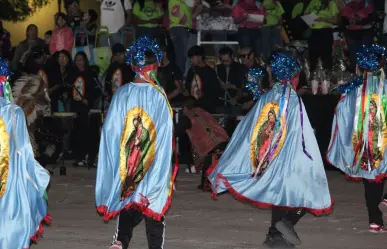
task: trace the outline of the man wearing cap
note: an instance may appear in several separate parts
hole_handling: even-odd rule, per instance
[[[118,88],[125,84],[130,82],[133,78],[134,74],[132,70],[129,66],[125,64],[125,49],[123,45],[118,43],[113,46],[112,51],[112,62],[107,71],[106,75],[106,79],[105,90],[108,96],[110,100]]]
[[[97,211],[103,216],[106,222],[119,214],[117,229],[110,249],[127,249],[132,238],[133,230],[141,221],[145,220],[148,245],[150,249],[162,249],[164,244],[165,223],[164,216],[171,204],[173,187],[178,167],[174,148],[173,127],[173,111],[169,104],[167,96],[156,78],[158,67],[162,60],[163,53],[155,42],[146,37],[141,37],[127,50],[127,63],[130,63],[136,76],[132,82],[119,88],[114,96],[102,131],[97,171],[96,190],[96,199]],[[172,163],[174,157],[176,164]]]

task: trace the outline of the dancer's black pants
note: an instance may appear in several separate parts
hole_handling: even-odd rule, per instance
[[[119,241],[122,243],[123,249],[127,249],[132,238],[134,228],[141,223],[142,220],[145,219],[146,231],[149,249],[162,249],[164,243],[165,223],[164,218],[160,222],[145,216],[140,212],[135,210],[129,209],[128,211],[124,210],[120,212],[118,224],[116,233],[113,239],[115,241]]]
[[[365,197],[366,203],[369,219],[369,224],[374,223],[378,225],[383,225],[383,215],[381,211],[379,210],[378,206],[380,202],[381,202],[383,198],[384,186],[384,179],[383,181],[379,183],[375,182],[371,182],[365,179],[363,179],[364,186],[365,190]]]
[[[272,213],[271,226],[269,229],[269,233],[275,234],[276,233],[281,233],[275,228],[275,224],[280,221],[284,220],[288,220],[289,221],[295,226],[298,222],[306,213],[303,209],[295,210],[285,210],[274,207],[272,209]]]

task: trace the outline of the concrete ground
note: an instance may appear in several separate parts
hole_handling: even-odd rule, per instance
[[[217,201],[211,199],[209,193],[200,192],[196,189],[199,179],[199,175],[190,175],[181,171],[177,180],[172,207],[166,217],[166,234],[165,249],[251,249],[266,248],[261,245],[264,240],[270,221],[270,212],[266,210],[261,210],[239,202],[235,200],[228,194],[219,197]],[[94,201],[95,169],[89,170],[82,168],[75,169],[70,166],[67,171],[67,176],[61,177],[58,169],[52,179],[52,186],[49,193],[49,208],[53,218],[52,227],[46,227],[44,237],[32,249],[108,249],[115,229],[115,221],[105,224],[102,218],[96,214]],[[309,249],[387,249],[387,233],[375,235],[368,232],[368,220],[366,210],[362,183],[345,181],[343,176],[339,172],[327,171],[331,193],[336,202],[334,211],[330,216],[317,218],[311,215],[306,215],[295,228],[304,243],[296,248]],[[147,249],[144,222],[137,227],[130,249]]]

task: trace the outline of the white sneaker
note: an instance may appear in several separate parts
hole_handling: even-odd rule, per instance
[[[194,165],[190,165],[192,166],[188,166],[185,171],[187,173],[195,174],[196,173],[196,169]]]
[[[122,248],[122,243],[119,241],[117,241],[113,243],[112,246],[108,249],[122,249],[123,247]]]

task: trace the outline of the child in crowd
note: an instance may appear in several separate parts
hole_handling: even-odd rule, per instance
[[[56,22],[56,27],[52,32],[52,37],[51,37],[49,49],[50,49],[50,53],[53,54],[58,51],[64,50],[69,51],[73,48],[74,42],[74,35],[72,29],[68,26],[67,21],[67,16],[63,13],[58,13],[55,18]]]

